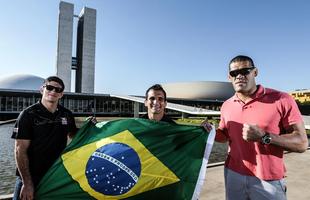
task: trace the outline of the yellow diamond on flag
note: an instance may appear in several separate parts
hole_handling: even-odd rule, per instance
[[[151,190],[178,182],[180,179],[167,167],[148,150],[145,147],[130,131],[126,130],[107,138],[104,138],[94,142],[73,150],[62,155],[63,164],[68,172],[74,180],[78,182],[81,188],[96,199],[119,199],[126,198]]]

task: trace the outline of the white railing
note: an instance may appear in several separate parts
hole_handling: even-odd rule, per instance
[[[169,109],[177,111],[182,112],[189,114],[202,115],[220,115],[220,111],[210,110],[207,109],[190,106],[183,105],[174,103],[169,103],[169,101],[166,108]],[[140,97],[131,96],[127,95],[113,95],[111,94],[110,96],[132,101],[142,103],[144,103],[145,99]]]

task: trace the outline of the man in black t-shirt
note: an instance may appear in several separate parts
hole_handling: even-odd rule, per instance
[[[64,84],[62,80],[54,75],[46,79],[40,89],[42,96],[41,100],[37,103],[27,108],[21,112],[14,127],[12,136],[15,140],[15,156],[17,168],[17,178],[14,195],[13,199],[33,199],[36,186],[64,149],[67,143],[67,137],[70,135],[74,135],[77,130],[72,112],[58,104],[59,99],[62,98],[64,89]]]
[[[166,94],[165,90],[163,89],[161,85],[157,84],[154,85],[147,89],[145,96],[145,101],[144,103],[147,108],[147,114],[141,117],[148,119],[158,121],[163,121],[176,124],[175,123],[172,119],[165,115],[165,109],[167,105]]]

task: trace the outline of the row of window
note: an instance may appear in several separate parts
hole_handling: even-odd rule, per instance
[[[129,113],[133,113],[133,102],[126,100],[119,99],[113,98],[105,98],[83,99],[76,99],[65,97],[60,100],[60,104],[72,111],[74,113]],[[32,95],[34,96],[21,97],[15,96],[0,96],[0,111],[7,112],[19,112],[31,105],[39,101],[41,96]]]
[[[72,111],[75,114],[89,114],[93,113],[100,114],[119,114],[132,115],[134,112],[134,102],[132,101],[120,99],[115,97],[105,96],[82,96],[66,95],[60,100],[60,104]],[[0,112],[7,113],[16,113],[20,112],[24,109],[40,100],[41,96],[39,93],[33,93],[31,94],[27,93],[25,94],[1,95],[0,93]],[[198,108],[203,108],[213,110],[220,110],[221,103],[205,103],[189,102],[184,105],[192,106]],[[147,112],[143,104],[139,104],[139,112]],[[179,112],[171,110],[168,110],[168,114],[176,114]],[[179,102],[173,102],[176,103],[181,103]]]
[[[33,104],[39,100],[41,98],[33,96],[31,97],[22,97],[4,96],[0,96],[0,111],[21,111],[25,108]]]

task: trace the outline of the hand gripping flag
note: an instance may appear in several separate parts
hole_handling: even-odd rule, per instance
[[[198,199],[200,190],[203,183],[207,163],[214,139],[214,129],[210,134],[206,133],[202,127],[195,126],[177,125],[165,122],[159,122],[143,119],[127,119],[108,122],[104,122],[94,125],[89,122],[85,123],[71,142],[66,148],[61,156],[54,164],[43,178],[37,188],[35,193],[36,199],[73,199],[77,200],[94,199],[127,199],[132,200],[141,199],[169,199],[171,200]]]

